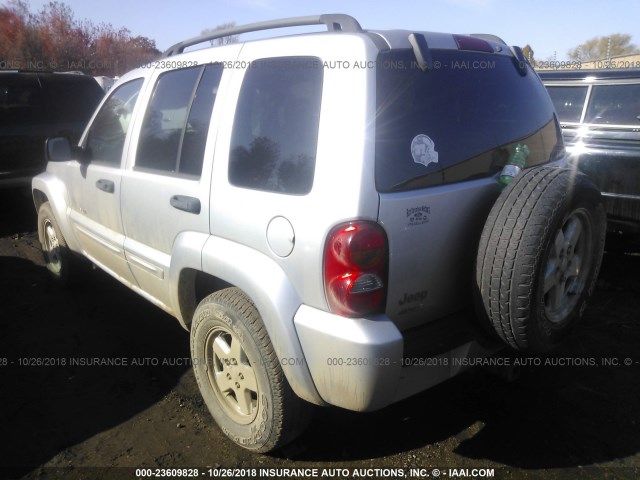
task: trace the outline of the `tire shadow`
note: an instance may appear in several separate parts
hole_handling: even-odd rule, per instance
[[[161,400],[178,382],[189,366],[162,366],[162,359],[189,357],[188,335],[175,320],[102,272],[88,271],[81,285],[71,290],[64,291],[52,286],[45,268],[22,258],[2,256],[0,260],[0,362],[5,363],[0,368],[0,423],[5,441],[0,452],[0,467],[12,469],[14,475],[20,476],[44,463],[65,449],[129,419]],[[134,359],[140,360],[138,365],[131,364]]]
[[[297,461],[359,460],[385,457],[430,446],[437,452],[444,452],[445,458],[435,457],[436,467],[450,461],[459,466],[467,459],[529,469],[563,468],[592,465],[604,462],[616,463],[640,452],[640,354],[640,320],[638,316],[640,285],[640,255],[621,257],[606,256],[597,290],[580,324],[562,348],[549,357],[548,361],[519,356],[522,366],[520,379],[510,383],[483,370],[474,370],[379,412],[359,414],[337,409],[320,409],[308,432],[291,448]],[[497,355],[515,361],[516,355],[506,351]],[[627,367],[624,362],[628,357],[635,363]]]
[[[36,231],[37,227],[37,215],[33,201],[31,197],[31,193],[27,188],[21,189],[12,189],[0,190],[0,237],[8,235],[12,235],[25,232]]]
[[[392,455],[415,452],[423,462],[454,467],[500,465],[532,469],[563,468],[620,462],[640,452],[640,386],[637,381],[640,372],[638,307],[640,256],[606,256],[597,290],[579,327],[562,349],[553,355],[554,364],[525,366],[519,381],[509,383],[482,370],[473,371],[378,412],[360,414],[338,409],[319,409],[307,433],[275,455],[272,461],[297,463],[369,461],[385,464]],[[52,286],[42,265],[14,256],[0,256],[0,422],[5,440],[0,451],[0,467],[13,467],[19,477],[71,447],[129,420],[160,401],[176,387],[189,367],[161,365],[163,359],[189,358],[188,334],[174,320],[101,271],[89,271],[79,287],[65,292]],[[204,429],[200,436],[192,436],[187,444],[209,438],[211,448],[201,445],[197,457],[213,464],[238,457],[261,463],[263,457],[251,455],[225,440],[217,429]],[[190,458],[182,442],[175,442],[170,453]],[[127,365],[100,365],[101,360],[127,359]],[[200,403],[195,411],[207,424],[212,421]],[[200,398],[194,384],[186,397]],[[628,367],[623,364],[626,357],[638,362]],[[110,441],[119,443],[117,432]],[[186,435],[184,428],[175,436]]]

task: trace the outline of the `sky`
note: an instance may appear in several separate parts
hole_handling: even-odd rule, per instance
[[[158,0],[151,1],[133,0],[63,0],[73,11],[77,20],[88,19],[95,23],[110,23],[115,27],[127,27],[134,36],[141,35],[155,40],[157,48],[162,51],[182,40],[199,35],[205,29],[233,21],[238,25],[280,18],[327,13],[345,13],[354,16],[365,29],[399,29],[462,33],[490,33],[502,37],[509,45],[532,45],[536,60],[543,60],[555,55],[558,61],[566,59],[568,50],[595,36],[604,36],[615,33],[626,33],[632,35],[632,42],[640,46],[640,0],[618,0],[611,2],[592,0],[542,0],[525,2],[513,0],[400,0],[381,2],[361,0],[330,0],[322,1],[296,0]],[[40,10],[50,0],[28,0],[31,12]]]

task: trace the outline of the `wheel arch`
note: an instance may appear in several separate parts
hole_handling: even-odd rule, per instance
[[[32,183],[32,194],[35,207],[37,212],[43,203],[49,202],[60,229],[69,249],[73,251],[79,251],[79,247],[73,234],[66,214],[68,204],[66,192],[66,187],[60,179],[47,172],[45,172],[33,178]],[[42,241],[40,229],[38,227],[39,240]]]
[[[40,206],[44,203],[49,201],[47,196],[43,191],[36,189],[35,188],[32,192],[33,199],[36,210],[37,211],[39,210]]]
[[[302,303],[295,289],[280,266],[266,255],[253,249],[225,239],[197,234],[189,239],[184,234],[177,241],[181,246],[172,257],[172,270],[173,300],[180,322],[186,329],[190,329],[193,314],[199,302],[208,295],[224,288],[237,287],[255,304],[286,377],[293,391],[300,397],[319,406],[325,404],[317,392],[308,368],[292,319]]]

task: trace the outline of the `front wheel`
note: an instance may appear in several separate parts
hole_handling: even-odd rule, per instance
[[[38,234],[46,266],[52,279],[57,283],[63,286],[68,285],[70,281],[73,261],[73,256],[68,247],[51,208],[49,202],[44,202],[40,207],[38,211]]]
[[[195,376],[203,398],[212,415],[224,433],[237,444],[252,451],[264,453],[278,448],[291,441],[301,433],[310,420],[310,406],[296,396],[288,384],[258,312],[251,300],[238,288],[228,288],[210,295],[201,302],[195,312],[191,333],[191,352]]]

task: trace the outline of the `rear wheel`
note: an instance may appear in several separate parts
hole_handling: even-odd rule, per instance
[[[236,288],[229,288],[210,295],[203,300],[195,311],[191,335],[191,351],[196,379],[205,403],[223,432],[238,445],[256,452],[266,452],[279,448],[297,437],[309,423],[311,416],[311,406],[297,397],[288,384],[258,312],[254,305],[243,292]]]
[[[476,266],[476,285],[482,305],[482,315],[486,323],[504,342],[516,349],[543,352],[552,349],[571,329],[586,307],[586,301],[594,289],[603,253],[606,225],[606,216],[599,191],[585,175],[570,170],[547,167],[529,169],[513,181],[501,194],[488,217],[481,239]]]

